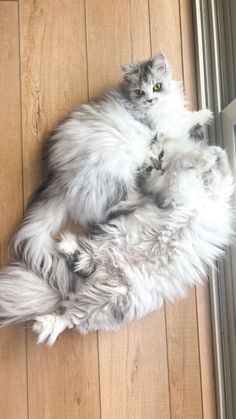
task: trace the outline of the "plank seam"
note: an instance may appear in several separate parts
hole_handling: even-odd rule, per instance
[[[150,8],[150,0],[147,0],[148,9],[148,13],[149,27],[149,38],[150,46],[151,56],[153,53],[152,39],[151,34],[151,23]]]
[[[16,1],[17,5],[18,27],[18,43],[19,65],[19,79],[20,101],[20,122],[21,144],[21,181],[22,187],[21,185],[22,201],[22,216],[24,213],[25,204],[24,189],[24,172],[23,168],[24,164],[23,143],[22,118],[22,80],[21,75],[22,77],[21,56],[21,38],[20,33],[21,35],[20,26],[20,5],[18,1],[17,2]],[[24,326],[25,344],[25,354],[26,376],[26,382],[27,414],[28,419],[29,419],[29,383],[28,376],[29,378],[28,361],[28,356],[27,333],[27,324],[26,322]]]
[[[196,310],[196,314],[197,330],[198,345],[199,351],[198,350],[199,365],[199,369],[201,388],[201,396],[202,414],[202,418],[204,419],[204,415],[203,398],[203,387],[202,376],[201,359],[200,342],[199,325],[198,308],[198,299],[196,285],[195,288],[195,293],[196,307],[195,305]]]
[[[87,87],[87,98],[89,101],[90,97],[89,74],[89,69],[88,48],[88,40],[87,19],[87,13],[86,0],[84,0],[84,15],[85,35],[85,42],[86,62],[86,67]],[[99,334],[100,333],[96,332],[97,350],[97,356],[98,376],[98,381],[99,385],[98,392],[99,399],[100,419],[102,419],[102,412],[101,391],[101,385],[100,366],[100,362],[99,341]]]
[[[87,86],[87,98],[89,101],[90,95],[89,79],[89,75],[88,52],[88,39],[87,22],[87,15],[86,0],[84,0],[84,16],[85,34],[85,41],[86,63],[86,68]]]

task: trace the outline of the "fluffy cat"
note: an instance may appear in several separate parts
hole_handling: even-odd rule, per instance
[[[89,234],[77,237],[71,234],[63,234],[57,248],[70,263],[74,261],[73,267],[74,271],[90,274],[86,280],[75,274],[74,290],[64,298],[43,279],[18,263],[5,269],[0,282],[0,316],[5,319],[4,324],[36,318],[33,328],[38,335],[38,342],[48,341],[49,346],[53,344],[58,336],[64,329],[74,327],[83,334],[91,330],[107,330],[119,328],[123,324],[139,318],[160,307],[165,300],[172,300],[184,296],[187,288],[206,277],[206,268],[213,265],[215,259],[223,255],[225,246],[229,244],[232,234],[232,213],[231,198],[233,191],[233,183],[226,153],[220,147],[210,146],[184,138],[179,141],[163,138],[156,143],[159,160],[148,159],[139,171],[138,184],[145,196],[145,201],[134,211],[128,215],[119,217],[105,224],[101,224]]]
[[[128,195],[132,194],[136,170],[146,159],[150,144],[157,131],[163,130],[167,133],[183,135],[193,126],[198,125],[202,126],[210,120],[211,112],[207,110],[192,113],[186,110],[184,96],[179,84],[171,79],[171,66],[161,52],[151,60],[131,65],[122,66],[124,80],[117,88],[110,91],[75,110],[58,126],[50,138],[46,163],[47,178],[27,211],[24,219],[14,239],[14,246],[16,257],[24,262],[26,266],[48,279],[63,293],[67,293],[72,280],[64,261],[55,249],[54,236],[67,220],[85,226],[106,221],[110,213],[123,208]]]

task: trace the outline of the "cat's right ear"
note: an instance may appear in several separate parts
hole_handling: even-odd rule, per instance
[[[121,69],[124,79],[129,80],[131,79],[133,75],[137,74],[139,71],[139,66],[135,64],[122,64],[121,67]]]
[[[165,72],[167,67],[167,61],[164,54],[165,53],[159,52],[152,58],[152,66],[154,70],[161,72]]]

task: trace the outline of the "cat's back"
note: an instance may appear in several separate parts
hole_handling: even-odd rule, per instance
[[[93,99],[89,102],[78,107],[80,108],[73,110],[68,117],[78,123],[81,127],[84,126],[88,129],[96,128],[96,130],[101,129],[108,130],[117,130],[120,134],[124,129],[127,134],[127,128],[134,128],[138,131],[141,130],[145,131],[149,129],[138,121],[130,109],[127,98],[123,96],[119,88],[112,89]]]
[[[126,104],[125,99],[122,95],[119,89],[113,89],[96,98],[74,110],[70,113],[63,123],[59,125],[54,134],[50,139],[49,156],[49,161],[54,167],[60,165],[64,166],[69,162],[73,161],[75,166],[80,162],[82,157],[84,162],[89,159],[96,160],[107,157],[109,160],[113,155],[113,161],[116,154],[120,156],[120,160],[129,159],[137,164],[141,162],[147,146],[151,142],[152,135],[149,128],[136,119],[132,114]]]

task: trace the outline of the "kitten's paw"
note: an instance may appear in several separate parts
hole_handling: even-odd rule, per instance
[[[204,131],[202,125],[198,124],[197,124],[192,128],[190,129],[189,133],[190,137],[195,139],[196,140],[201,141],[199,140],[203,140],[204,136]]]
[[[73,234],[68,232],[66,233],[62,233],[60,237],[59,241],[56,245],[56,249],[59,250],[57,251],[67,257],[71,258],[78,248],[78,244],[76,236]]]
[[[181,168],[186,170],[187,169],[194,169],[200,174],[206,173],[217,167],[222,160],[222,159],[227,162],[227,157],[225,151],[219,147],[215,146],[204,146],[200,150],[192,152],[187,154],[181,159],[179,163]]]
[[[204,137],[204,132],[203,127],[207,124],[211,124],[213,120],[213,114],[210,110],[206,109],[202,110],[200,110],[194,113],[195,117],[195,125],[190,129],[189,133],[191,137],[193,137],[198,140],[202,140]]]
[[[204,126],[206,124],[211,124],[213,120],[214,117],[212,111],[208,109],[205,109],[197,111],[198,120],[197,123],[202,126]]]
[[[93,258],[92,254],[86,252],[82,250],[78,250],[74,253],[73,257],[72,268],[73,272],[74,272],[84,279],[90,276],[96,269],[96,263],[94,259]]]
[[[228,158],[226,151],[221,148],[217,146],[209,146],[207,152],[206,159],[211,161],[212,163],[211,169],[212,169],[222,176],[226,176],[231,173],[230,172],[230,168]]]

